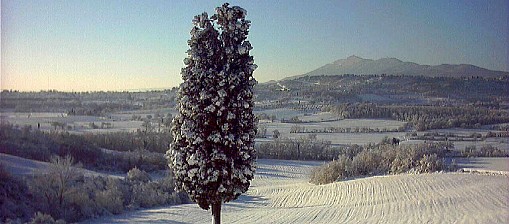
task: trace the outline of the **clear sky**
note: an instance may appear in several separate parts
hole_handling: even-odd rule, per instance
[[[261,82],[303,74],[333,61],[353,55],[373,59],[392,57],[421,64],[471,64],[489,69],[509,71],[509,37],[509,0],[463,0],[459,1],[437,0],[420,1],[416,0],[383,1],[345,0],[328,1],[272,0],[231,1],[231,5],[238,5],[248,10],[248,17],[252,22],[249,38],[254,48],[252,53],[259,68],[253,74]],[[54,89],[65,91],[126,90],[131,89],[176,87],[181,81],[180,70],[183,66],[193,16],[205,11],[212,15],[215,8],[223,3],[219,1],[173,0],[152,1],[104,0],[1,0],[1,77],[0,88],[26,91]]]

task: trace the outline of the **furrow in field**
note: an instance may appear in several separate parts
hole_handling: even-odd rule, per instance
[[[222,219],[226,223],[458,223],[505,223],[509,217],[509,177],[502,175],[486,175],[455,173],[410,174],[362,178],[319,186],[309,184],[306,179],[310,169],[321,163],[269,160],[260,160],[258,164],[259,168],[250,190],[236,201],[223,205]],[[181,205],[164,208],[138,211],[123,215],[103,218],[97,222],[120,223],[152,222],[156,220],[164,220],[170,223],[210,223],[210,211],[201,210],[195,205]]]

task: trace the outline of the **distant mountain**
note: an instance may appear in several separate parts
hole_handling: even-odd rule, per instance
[[[469,77],[473,76],[486,77],[493,77],[508,76],[509,72],[491,70],[468,64],[463,64],[455,65],[445,64],[433,66],[429,65],[422,65],[411,62],[404,62],[395,58],[384,58],[376,60],[368,59],[364,59],[354,55],[353,55],[345,59],[341,59],[321,67],[308,73],[302,75],[290,77],[288,79],[298,78],[304,76],[335,75],[351,74],[360,75],[380,74],[395,75],[400,75],[438,77]]]

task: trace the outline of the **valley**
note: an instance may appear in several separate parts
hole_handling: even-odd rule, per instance
[[[507,185],[509,146],[509,97],[507,76],[497,77],[440,77],[389,75],[319,75],[296,77],[257,85],[254,112],[258,120],[256,143],[258,169],[250,190],[234,202],[225,204],[223,217],[227,222],[244,223],[274,222],[279,223],[314,223],[367,222],[378,220],[385,222],[450,222],[454,221],[499,222],[507,216],[507,203],[499,198],[506,198],[509,191]],[[176,103],[177,88],[167,90],[140,92],[67,92],[49,91],[33,92],[1,91],[0,96],[0,119],[2,127],[0,142],[0,163],[9,178],[26,177],[32,175],[48,175],[42,171],[51,169],[54,156],[71,155],[82,167],[75,171],[85,175],[84,183],[102,181],[113,182],[95,191],[110,192],[110,186],[130,186],[122,191],[124,200],[113,205],[98,201],[94,212],[61,218],[88,223],[126,223],[141,222],[202,223],[209,219],[209,212],[201,210],[186,197],[173,192],[162,201],[154,199],[153,195],[160,194],[165,180],[170,182],[165,154],[173,137],[170,132],[173,117],[177,114]],[[367,176],[339,179],[328,184],[316,185],[309,183],[311,170],[344,156],[354,156],[363,150],[368,151],[392,145],[395,150],[423,146],[445,146],[440,152],[448,171],[419,174],[413,169],[399,174],[374,172]],[[146,200],[131,198],[129,192],[138,190],[128,178],[139,169],[150,177],[151,181],[139,186],[148,187]],[[77,189],[84,188],[78,180],[72,186]],[[26,217],[32,207],[26,205]]]

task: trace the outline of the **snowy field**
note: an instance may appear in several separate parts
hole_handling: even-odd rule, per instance
[[[10,123],[21,127],[29,125],[36,130],[39,123],[42,130],[53,130],[52,122],[57,122],[65,124],[64,129],[74,134],[116,132],[133,132],[142,127],[142,121],[136,120],[132,120],[133,115],[144,118],[148,115],[154,116],[156,114],[164,115],[171,114],[174,116],[177,112],[173,109],[157,109],[155,110],[144,110],[116,112],[105,117],[89,116],[68,116],[64,113],[26,113],[4,112],[0,113],[0,119],[3,123],[6,121]],[[261,120],[259,124],[267,129],[266,138],[257,139],[258,142],[271,141],[273,132],[277,129],[280,133],[281,137],[292,138],[306,138],[310,133],[289,133],[293,126],[298,126],[304,128],[309,131],[316,130],[322,130],[325,128],[349,128],[392,129],[396,129],[405,125],[406,122],[382,119],[350,119],[338,120],[337,116],[329,112],[307,113],[296,110],[281,108],[283,109],[276,109],[257,111],[257,113],[264,113],[269,115],[276,115],[277,119],[274,123],[267,120]],[[364,145],[372,143],[378,143],[386,137],[405,139],[406,132],[376,132],[372,133],[316,133],[317,140],[322,140],[329,141],[334,145],[340,145],[355,144]],[[468,146],[475,146],[480,149],[483,145],[491,145],[498,148],[509,150],[509,139],[505,138],[489,138],[483,141],[453,141],[456,150],[461,150]],[[445,129],[431,130],[424,132],[419,132],[419,135],[435,132],[448,133],[465,136],[475,133],[486,135],[489,130],[485,129]],[[296,116],[301,120],[309,123],[282,123],[278,121],[282,118],[289,119]],[[99,128],[104,123],[108,123],[112,127],[104,128]],[[94,123],[98,128],[92,128],[90,123]],[[56,128],[61,131],[61,126]]]
[[[486,145],[491,145],[500,149],[509,151],[509,138],[499,137],[491,137],[493,138],[488,138],[484,140],[474,141],[451,141],[454,145],[456,150],[462,150],[469,146],[474,146],[478,149]],[[484,129],[473,129],[453,128],[448,129],[435,129],[422,132],[418,132],[419,135],[423,135],[426,133],[446,133],[455,135],[460,136],[469,136],[473,134],[480,134],[484,136],[491,131],[496,132],[498,131],[489,130],[488,128]],[[489,126],[484,126],[487,127]]]
[[[469,169],[481,171],[501,171],[508,172],[509,174],[509,157],[494,157],[490,158],[482,157],[476,157],[472,158],[455,158],[457,163],[459,167],[466,169]]]
[[[368,177],[318,186],[307,183],[307,175],[313,167],[323,163],[313,162],[271,160],[259,160],[257,173],[249,191],[236,201],[225,204],[222,209],[222,222],[227,223],[506,223],[509,217],[509,177],[505,175],[486,175],[463,173],[410,174]],[[181,205],[135,211],[121,215],[105,217],[85,222],[85,223],[211,223],[210,211],[201,210],[196,204]],[[483,158],[481,163],[476,164],[481,169],[504,168],[490,165],[490,158]],[[502,158],[494,163],[500,164],[509,163],[509,158]]]
[[[507,138],[498,137],[494,138],[488,138],[484,140],[474,141],[451,141],[454,145],[454,150],[462,150],[469,146],[471,147],[474,146],[478,149],[482,148],[484,146],[490,145],[499,149],[509,151],[509,139]],[[409,140],[401,143],[402,144],[417,144],[427,142],[432,142],[434,141],[416,140]]]
[[[291,123],[269,122],[261,123],[258,125],[267,127],[267,140],[271,139],[274,130],[279,130],[281,137],[292,138],[306,138],[311,133],[289,133],[293,126],[298,126],[304,128],[307,130],[322,130],[325,128],[356,128],[385,129],[396,129],[402,126],[406,123],[394,120],[374,119],[355,119],[333,120],[338,119],[327,113],[319,113],[307,116],[299,116],[299,119],[313,123]],[[373,133],[315,133],[318,140],[330,141],[334,145],[356,144],[363,145],[373,143],[379,143],[384,137],[397,137],[403,139],[406,133],[404,132],[377,132]]]
[[[119,132],[123,131],[130,132],[135,131],[140,128],[143,122],[141,121],[134,121],[130,120],[133,114],[114,114],[108,117],[88,116],[69,116],[64,113],[14,113],[9,112],[5,113],[0,113],[1,122],[8,122],[14,125],[18,125],[19,127],[30,126],[36,130],[40,124],[40,130],[47,131],[56,129],[52,124],[52,123],[56,122],[64,124],[64,129],[75,134],[109,132]],[[111,128],[100,128],[102,123],[107,123],[111,124]],[[94,123],[98,128],[92,128],[89,124]],[[57,127],[57,130],[61,130],[63,127]],[[143,114],[135,114],[138,115],[145,115]]]

